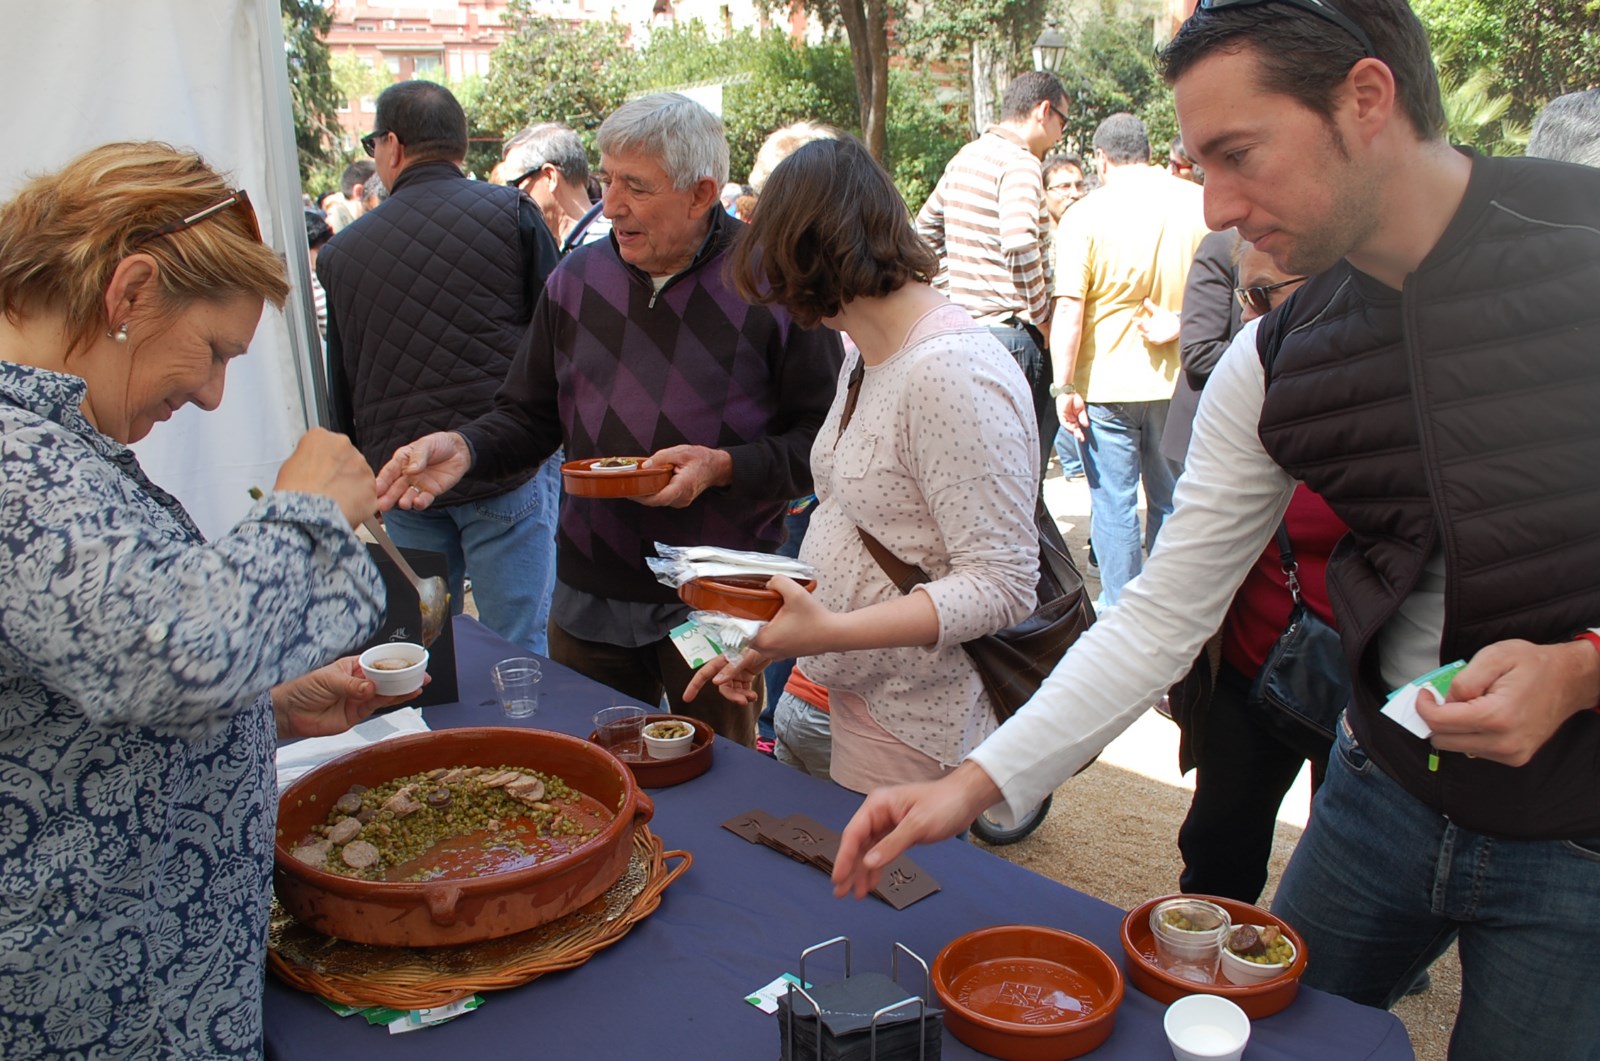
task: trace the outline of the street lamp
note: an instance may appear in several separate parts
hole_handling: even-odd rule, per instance
[[[1068,48],[1068,40],[1058,29],[1054,20],[1050,20],[1034,43],[1032,50],[1034,65],[1037,70],[1058,73]]]

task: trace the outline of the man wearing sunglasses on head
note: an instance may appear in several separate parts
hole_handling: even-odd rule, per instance
[[[875,792],[843,834],[835,886],[860,893],[901,849],[959,831],[981,808],[1026,809],[1070,776],[1187,667],[1280,518],[1297,479],[1319,493],[1352,530],[1332,556],[1327,581],[1355,686],[1310,821],[1273,904],[1307,939],[1306,985],[1389,1006],[1451,941],[1460,938],[1463,994],[1450,1049],[1452,1059],[1599,1057],[1600,841],[1600,572],[1600,467],[1593,452],[1600,391],[1594,336],[1600,312],[1600,172],[1541,160],[1489,158],[1450,147],[1425,31],[1402,0],[1260,0],[1202,3],[1163,53],[1186,145],[1205,170],[1207,223],[1236,227],[1287,274],[1311,278],[1225,354],[1206,386],[1176,506],[1155,556],[1116,610],[1080,639],[1031,702],[937,784]],[[1416,730],[1383,713],[1388,693],[1455,659],[1467,661],[1441,698],[1414,689]]]

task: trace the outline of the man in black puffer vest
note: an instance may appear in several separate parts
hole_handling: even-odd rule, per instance
[[[1025,808],[1070,776],[1187,668],[1280,518],[1297,480],[1318,491],[1351,529],[1328,566],[1328,588],[1355,684],[1311,818],[1272,905],[1307,940],[1306,984],[1376,1005],[1390,1005],[1453,940],[1460,939],[1463,990],[1450,1050],[1451,1059],[1600,1058],[1600,713],[1600,356],[1600,172],[1544,160],[1494,159],[1451,148],[1425,33],[1403,0],[1204,0],[1164,53],[1186,144],[1206,171],[1206,220],[1215,229],[1233,226],[1289,275],[1315,275],[1278,310],[1242,331],[1208,382],[1162,547],[1115,611],[1082,637],[1032,701],[947,778],[919,790],[875,792],[843,835],[835,876],[841,888],[863,888],[906,845],[955,833],[983,807]],[[1440,702],[1421,693],[1412,729],[1386,712],[1386,694],[1454,659],[1467,660]]]
[[[390,196],[323,247],[316,268],[327,293],[329,385],[336,427],[349,434],[376,470],[400,444],[428,431],[453,429],[490,410],[559,253],[533,202],[515,189],[470,180],[462,173],[468,130],[462,108],[447,88],[422,80],[391,85],[377,100],[374,132],[362,140]],[[560,452],[539,466],[495,477],[469,475],[428,512],[393,511],[384,520],[393,538],[403,546],[442,552],[448,559],[453,611],[461,611],[464,576],[470,572],[480,620],[505,638],[544,655],[554,571]]]

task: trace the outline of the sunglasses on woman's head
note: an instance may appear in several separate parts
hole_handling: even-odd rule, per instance
[[[1268,285],[1241,287],[1235,287],[1234,292],[1242,309],[1253,309],[1259,314],[1265,315],[1273,308],[1271,298],[1272,293],[1285,287],[1305,282],[1306,277],[1301,276],[1288,279]]]
[[[163,226],[133,241],[131,247],[138,247],[151,240],[183,231],[205,220],[229,210],[237,212],[245,224],[247,231],[257,243],[264,243],[258,219],[245,190],[239,189],[221,201]]]
[[[1342,29],[1362,46],[1365,57],[1376,58],[1376,52],[1368,35],[1352,20],[1322,0],[1199,0],[1196,10],[1217,11],[1276,3],[1280,3],[1300,9]]]

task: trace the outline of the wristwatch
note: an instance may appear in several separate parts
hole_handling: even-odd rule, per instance
[[[1072,383],[1052,385],[1049,389],[1049,393],[1052,398],[1058,398],[1067,395],[1077,394],[1076,388]]]

